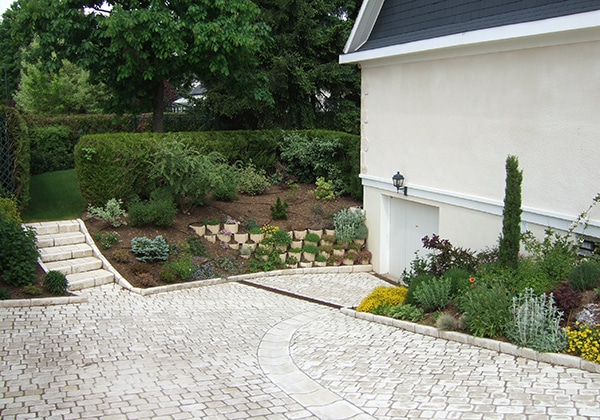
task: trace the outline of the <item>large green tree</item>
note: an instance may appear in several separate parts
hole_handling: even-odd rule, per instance
[[[59,69],[64,58],[89,71],[91,83],[103,82],[111,91],[109,111],[153,111],[153,131],[163,131],[164,95],[166,80],[178,87],[196,79],[227,76],[242,66],[251,67],[268,33],[268,27],[259,21],[260,11],[251,0],[117,0],[113,1],[67,0],[19,0],[14,35],[19,36],[37,35],[39,47],[32,59],[39,59],[51,70]]]
[[[11,34],[13,30],[14,22],[14,10],[16,6],[13,4],[12,8],[6,10],[2,16],[0,24],[0,51],[3,51],[0,55],[0,80],[2,80],[2,88],[1,103],[12,106],[12,97],[18,87],[20,78],[21,62],[21,56],[22,47],[26,46],[28,43],[24,45],[12,38]]]
[[[260,52],[260,71],[246,72],[237,72],[230,78],[212,77],[203,81],[208,89],[207,108],[215,113],[230,128],[312,128],[316,127],[329,128],[358,133],[359,129],[360,89],[360,75],[357,66],[339,65],[338,58],[351,31],[360,3],[356,0],[254,0],[262,12],[262,19],[271,29],[272,42],[268,43]]]

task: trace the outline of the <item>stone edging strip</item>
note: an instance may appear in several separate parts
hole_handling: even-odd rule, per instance
[[[340,310],[343,314],[360,319],[379,323],[399,328],[419,334],[475,346],[498,352],[541,362],[562,366],[568,368],[575,368],[594,373],[600,373],[600,365],[576,356],[558,353],[541,353],[531,349],[517,346],[513,344],[485,338],[480,338],[454,331],[444,331],[434,327],[413,323],[392,318],[368,313],[358,312],[349,308],[341,308]]]
[[[86,296],[78,296],[58,297],[44,298],[18,299],[0,300],[0,307],[8,308],[9,307],[24,307],[47,306],[53,305],[76,304],[84,303],[88,301]]]

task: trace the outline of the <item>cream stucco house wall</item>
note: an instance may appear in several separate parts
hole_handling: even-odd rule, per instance
[[[505,162],[508,155],[517,155],[524,177],[522,188],[523,228],[540,234],[549,226],[564,232],[600,191],[600,9],[600,2],[582,2],[576,11],[563,8],[559,11],[537,10],[537,19],[519,16],[528,2],[516,1],[510,16],[496,16],[489,9],[494,2],[474,2],[487,5],[488,10],[479,10],[483,23],[473,25],[472,18],[464,18],[465,25],[452,25],[446,30],[437,30],[452,11],[438,12],[438,19],[421,19],[418,11],[404,12],[412,5],[474,3],[391,0],[365,0],[351,36],[340,59],[342,63],[360,65],[362,71],[361,172],[369,233],[368,245],[374,256],[374,271],[399,277],[418,251],[422,252],[421,237],[435,233],[459,246],[475,250],[496,245],[501,231],[505,178]],[[600,210],[596,211],[584,233],[587,237],[600,239]],[[398,193],[392,184],[392,176],[398,171],[405,176],[409,194]],[[549,8],[565,2],[548,1]],[[445,22],[455,22],[461,18],[451,17]],[[413,19],[403,24],[406,13]]]

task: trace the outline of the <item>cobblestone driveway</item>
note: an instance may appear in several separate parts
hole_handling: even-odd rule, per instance
[[[0,415],[3,419],[32,418],[182,419],[187,418],[224,419],[252,418],[283,419],[325,418],[354,419],[393,419],[413,417],[462,418],[579,418],[600,417],[600,375],[509,356],[467,345],[449,342],[346,316],[338,310],[229,281],[223,284],[142,297],[111,285],[85,290],[89,302],[81,304],[24,308],[0,308],[0,331],[3,345],[0,354]],[[352,275],[339,274],[334,278],[351,286]],[[315,285],[333,279],[317,276]],[[349,286],[346,292],[359,296]]]

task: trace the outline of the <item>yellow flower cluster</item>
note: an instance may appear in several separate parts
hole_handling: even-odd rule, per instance
[[[265,224],[260,228],[262,233],[267,237],[274,234],[275,233],[280,229],[278,228],[280,227],[267,224]]]
[[[586,324],[577,323],[575,327],[567,327],[567,334],[569,346],[568,352],[576,354],[589,361],[600,363],[600,324],[593,327]]]
[[[356,309],[359,312],[368,312],[372,313],[375,309],[383,305],[388,305],[391,307],[395,306],[401,303],[404,303],[408,289],[402,286],[394,287],[381,286],[376,288],[366,297],[362,301]]]

